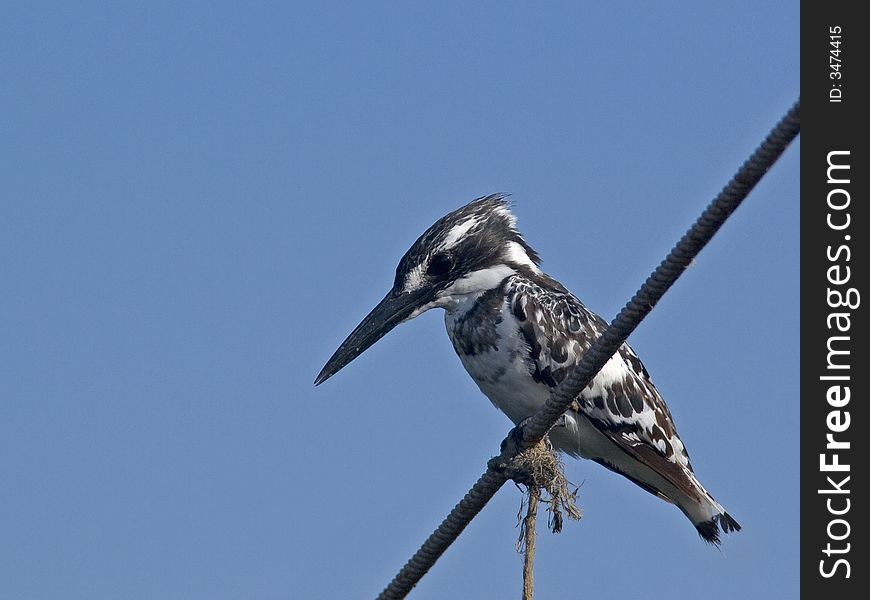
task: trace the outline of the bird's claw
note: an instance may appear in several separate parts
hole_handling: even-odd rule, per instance
[[[520,421],[508,434],[515,445],[521,447],[523,443],[523,433],[524,429],[532,419],[534,417],[530,416]],[[553,426],[553,428],[567,426],[567,417],[563,413],[556,421]],[[502,441],[501,448],[502,453],[505,450],[507,439]]]

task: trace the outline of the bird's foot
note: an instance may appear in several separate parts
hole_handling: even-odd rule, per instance
[[[523,445],[523,433],[524,429],[532,419],[534,417],[530,416],[523,419],[509,432],[508,437],[503,440],[500,447],[501,452],[504,452],[510,442],[511,443],[521,449]],[[567,420],[566,415],[562,414],[557,420],[553,426],[553,428],[567,426]]]

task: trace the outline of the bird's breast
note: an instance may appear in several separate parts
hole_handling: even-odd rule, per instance
[[[454,348],[466,370],[484,394],[515,423],[533,414],[546,400],[549,394],[549,388],[532,377],[534,366],[530,356],[530,348],[520,332],[520,324],[509,309],[503,295],[496,298],[481,298],[467,306],[460,306],[445,315],[446,328]]]

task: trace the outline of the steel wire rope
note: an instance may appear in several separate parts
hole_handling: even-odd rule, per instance
[[[487,469],[431,535],[425,541],[378,597],[383,600],[404,598],[508,479],[503,469],[518,453],[538,443],[616,351],[657,303],[781,155],[800,131],[800,102],[799,98],[695,222],[610,324],[585,353],[569,377],[553,390],[545,405],[506,438],[499,456],[489,461]]]

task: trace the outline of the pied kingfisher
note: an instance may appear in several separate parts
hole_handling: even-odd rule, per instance
[[[393,287],[338,348],[315,379],[318,386],[398,325],[436,307],[444,308],[447,333],[465,369],[490,401],[516,424],[530,417],[546,401],[552,389],[567,377],[606,324],[557,281],[539,270],[540,258],[516,229],[516,219],[503,195],[491,195],[477,199],[436,221],[408,250],[398,264]],[[740,526],[698,481],[669,411],[635,352],[624,343],[548,435],[555,448],[571,455],[588,458],[624,476],[652,494],[676,505],[693,523],[702,539],[719,545],[719,531],[740,531]]]

